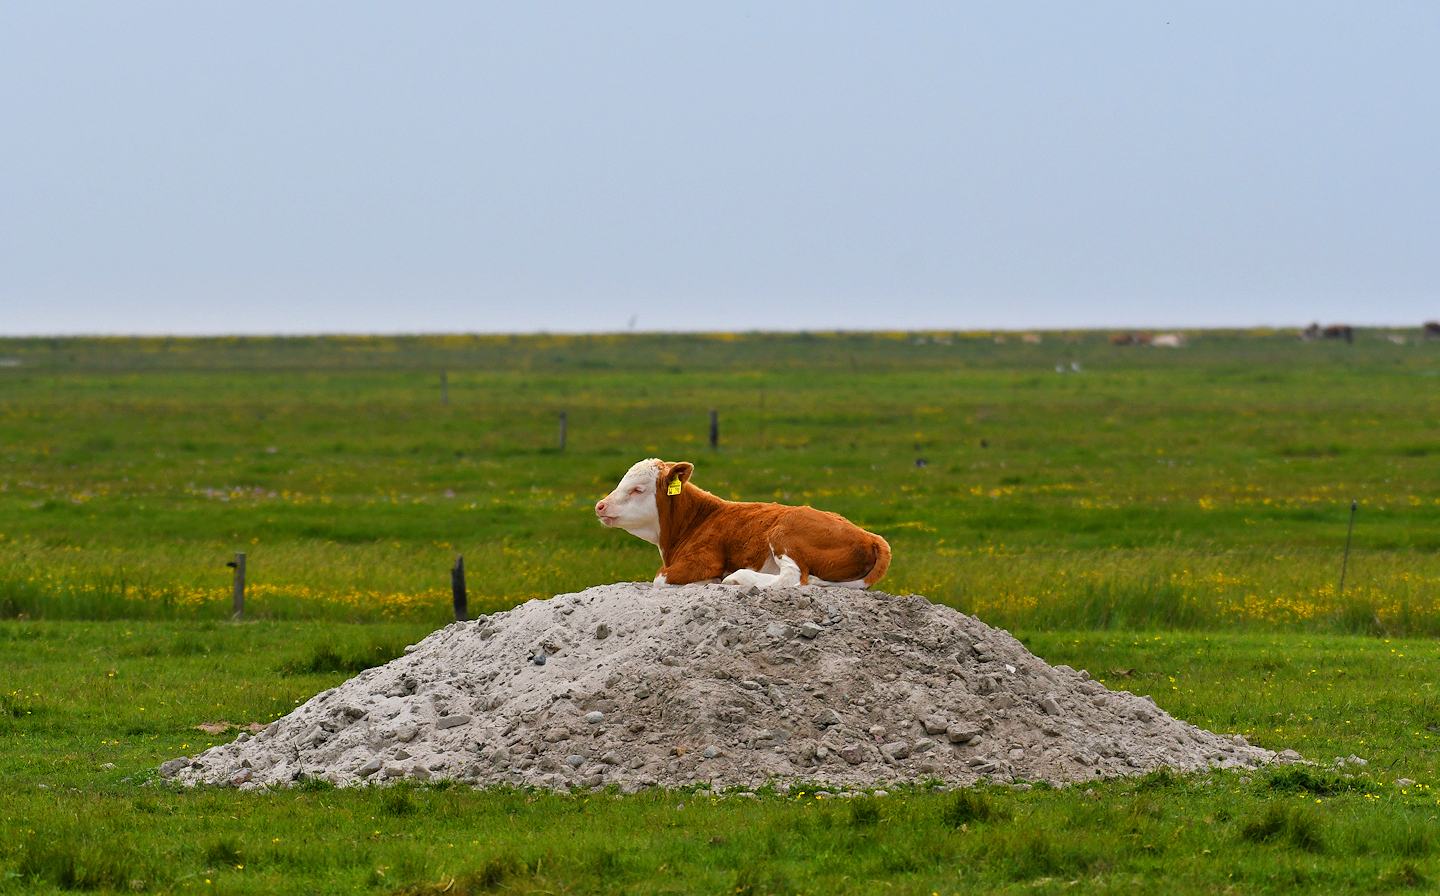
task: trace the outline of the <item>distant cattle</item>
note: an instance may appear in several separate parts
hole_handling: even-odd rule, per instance
[[[1109,341],[1113,345],[1143,345],[1150,344],[1152,339],[1151,334],[1142,332],[1113,333]]]
[[[1140,331],[1133,331],[1113,334],[1109,338],[1110,344],[1118,346],[1131,345],[1148,345],[1177,348],[1183,346],[1186,340],[1183,334],[1176,332],[1157,334]]]
[[[1432,321],[1426,321],[1423,326],[1423,333],[1426,339],[1440,338],[1440,322]]]
[[[877,582],[887,570],[892,555],[886,541],[836,514],[802,506],[726,501],[691,484],[692,463],[669,463],[653,458],[635,464],[610,494],[594,506],[601,524],[623,529],[659,547],[663,564],[654,582],[677,585],[708,581],[769,588],[813,584],[865,589]]]
[[[1299,337],[1302,341],[1313,341],[1319,339],[1344,339],[1347,343],[1352,343],[1354,338],[1353,327],[1346,325],[1333,325],[1322,328],[1318,323],[1312,323],[1310,326],[1300,332]]]

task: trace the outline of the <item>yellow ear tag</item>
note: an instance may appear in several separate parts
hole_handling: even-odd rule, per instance
[[[679,477],[670,482],[667,488],[667,495],[672,496],[681,494],[683,487],[683,481]]]

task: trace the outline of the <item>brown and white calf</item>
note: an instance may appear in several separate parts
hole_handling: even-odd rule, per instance
[[[663,564],[654,581],[658,584],[684,584],[709,581],[765,587],[784,587],[811,583],[865,589],[883,577],[890,561],[890,548],[884,538],[859,528],[841,516],[803,506],[726,501],[690,483],[693,465],[687,462],[670,463],[654,458],[636,463],[608,496],[595,505],[596,514],[603,525],[622,529],[658,546]]]

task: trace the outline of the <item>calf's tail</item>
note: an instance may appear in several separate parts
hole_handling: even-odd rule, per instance
[[[891,551],[887,541],[880,536],[870,533],[874,541],[874,546],[876,554],[876,560],[870,571],[864,576],[863,581],[866,588],[873,586],[887,571],[891,558]]]

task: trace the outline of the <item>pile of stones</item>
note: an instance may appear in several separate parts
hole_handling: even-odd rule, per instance
[[[1255,766],[1272,761],[1275,754],[1172,718],[1148,697],[1108,688],[1081,670],[1045,664],[1008,633],[921,597],[808,586],[765,590],[722,585],[661,586],[624,582],[561,595],[437,631],[393,661],[325,691],[258,733],[160,766],[161,775],[186,784],[287,785],[315,776],[339,785],[444,778],[483,787],[503,784],[561,789],[615,785],[624,790],[707,783],[714,789],[822,781],[841,789],[905,782],[1045,781],[1056,785],[1169,768],[1184,771]]]

